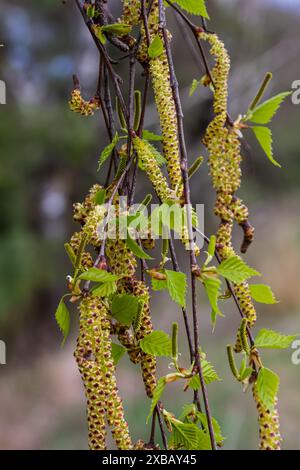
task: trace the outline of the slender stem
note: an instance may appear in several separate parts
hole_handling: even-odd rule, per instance
[[[165,450],[168,450],[167,440],[165,431],[163,426],[163,422],[161,416],[160,404],[159,402],[156,406],[158,420],[161,433],[162,440],[163,444]]]
[[[151,434],[150,432],[149,444],[152,446],[156,445],[155,444],[155,434],[156,422],[157,412],[157,408],[155,408],[152,415]]]

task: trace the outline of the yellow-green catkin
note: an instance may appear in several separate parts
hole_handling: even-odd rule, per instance
[[[107,413],[107,421],[112,431],[112,435],[119,450],[128,450],[133,448],[127,423],[124,415],[124,411],[122,401],[119,395],[115,374],[115,368],[112,356],[111,345],[110,326],[110,322],[107,315],[101,317],[101,324],[102,334],[99,338],[99,342],[96,346],[95,351],[95,356],[102,370],[105,394],[105,398]]]
[[[159,114],[163,140],[163,153],[167,163],[167,168],[171,184],[171,188],[176,191],[178,196],[182,198],[182,191],[183,187],[180,160],[178,133],[178,125],[175,105],[170,80],[170,76],[167,56],[164,51],[159,57],[150,60],[149,64],[149,68],[152,80],[155,100],[157,109]]]
[[[257,387],[255,383],[253,386],[253,394],[254,400],[256,404],[258,414],[259,430],[259,440],[260,438],[259,446],[260,450],[280,450],[281,443],[281,439],[279,423],[279,419],[277,407],[277,396],[275,402],[275,406],[273,410],[268,410],[262,402],[257,392]]]
[[[79,332],[76,349],[74,353],[84,386],[87,402],[87,412],[88,428],[89,446],[91,450],[102,450],[106,449],[106,417],[105,394],[102,375],[99,370],[99,366],[96,362],[94,356],[94,335],[92,330],[94,320],[91,316],[86,300],[83,300],[80,306],[79,328]]]
[[[100,108],[100,103],[98,99],[96,98],[92,98],[92,99],[88,101],[84,100],[81,94],[81,91],[77,88],[73,90],[72,89],[71,97],[69,103],[70,110],[83,116],[90,116],[94,115],[94,112]]]
[[[137,25],[140,21],[141,17],[141,1],[139,0],[124,0],[123,3],[123,13],[120,22],[131,26]]]
[[[137,297],[143,304],[139,320],[139,327],[135,332],[135,338],[137,342],[148,334],[150,334],[153,330],[150,312],[149,297],[149,292],[147,287],[143,282],[136,279],[136,260],[133,254],[128,248],[124,240],[108,240],[106,244],[106,256],[110,267],[113,274],[120,275],[124,277],[118,281],[118,292],[131,294]],[[143,380],[146,392],[149,397],[153,397],[153,392],[156,386],[156,358],[141,351],[139,359],[141,364]]]
[[[163,174],[159,166],[151,149],[150,145],[147,141],[143,140],[136,136],[133,141],[133,144],[136,151],[146,173],[153,186],[156,193],[162,202],[176,201],[176,195],[174,191],[169,186],[167,180]]]
[[[230,67],[230,60],[226,49],[222,41],[214,34],[204,33],[200,33],[200,38],[210,42],[211,46],[211,53],[216,59],[215,66],[212,71],[212,76],[214,87],[214,107],[215,117],[208,127],[204,140],[209,152],[209,164],[213,185],[217,193],[217,199],[215,207],[215,213],[224,221],[235,220],[242,228],[244,232],[244,239],[241,250],[242,252],[246,251],[253,238],[254,230],[248,222],[248,209],[234,193],[239,189],[241,181],[241,153],[240,155],[241,145],[237,129],[233,127],[229,128],[226,126],[227,120],[228,79]]]
[[[138,59],[145,67],[149,67],[150,76],[151,76],[156,106],[159,116],[162,135],[163,152],[167,163],[167,167],[171,185],[171,189],[175,190],[179,198],[181,198],[183,189],[178,136],[178,125],[175,104],[171,84],[169,68],[167,56],[165,48],[160,56],[152,59],[148,54],[148,44],[146,32],[141,17],[140,2],[133,0],[130,4],[133,12],[131,21],[140,18],[142,40],[138,52]],[[148,29],[150,37],[150,43],[158,33],[163,41],[162,33],[159,30],[159,9],[158,0],[153,0],[150,12],[148,16]],[[126,2],[124,5],[124,18],[128,17],[127,13],[128,9]],[[168,33],[169,41],[172,36]],[[150,6],[148,1],[146,6]]]
[[[212,76],[214,83],[214,106],[215,117],[208,127],[204,139],[204,143],[208,149],[210,173],[217,196],[214,212],[221,220],[217,236],[217,246],[222,259],[226,259],[231,256],[236,255],[232,245],[232,233],[234,219],[242,226],[247,223],[248,215],[248,210],[234,194],[240,186],[241,180],[241,167],[240,143],[236,129],[227,127],[228,78],[230,69],[230,60],[226,49],[223,43],[215,34],[205,33],[200,33],[200,38],[208,41],[211,45],[211,53],[215,58],[215,65],[212,71]],[[244,282],[233,286],[241,307],[243,314],[249,321],[249,327],[253,326],[256,320],[256,311],[252,301],[248,284]],[[239,337],[236,347],[236,351],[242,351]]]
[[[133,294],[143,300],[143,304],[139,323],[139,327],[136,332],[136,337],[137,341],[142,339],[153,331],[153,327],[151,319],[150,310],[150,301],[149,290],[145,283],[141,281],[134,279],[132,283],[132,290]],[[142,374],[145,388],[147,395],[151,398],[153,397],[153,393],[157,384],[156,377],[156,360],[155,356],[150,355],[141,351],[141,362]]]
[[[112,359],[110,331],[110,323],[106,306],[100,299],[88,296],[81,301],[80,308],[80,327],[78,340],[75,355],[85,388],[87,400],[87,410],[89,430],[89,445],[92,450],[100,450],[105,449],[106,429],[106,421],[112,429],[112,434],[119,450],[130,450],[132,446],[127,423],[124,417],[124,412],[122,402],[119,396],[115,375],[115,367]]]

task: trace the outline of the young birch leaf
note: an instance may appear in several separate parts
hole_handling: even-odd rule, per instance
[[[215,418],[212,417],[212,422],[213,428],[215,435],[216,441],[218,444],[222,444],[222,443],[225,439],[222,434],[221,428],[218,422]],[[197,417],[201,423],[208,435],[209,432],[206,414],[201,412],[197,412]]]
[[[101,205],[104,204],[106,196],[106,189],[103,188],[98,191],[97,192],[94,197],[93,199],[95,204],[97,205]]]
[[[132,29],[133,28],[129,25],[120,23],[114,23],[112,24],[101,26],[102,32],[106,32],[111,34],[122,35],[126,35],[130,33]]]
[[[256,301],[261,303],[270,304],[275,304],[278,302],[275,297],[274,294],[271,289],[268,285],[260,284],[251,284],[249,286],[252,298]]]
[[[176,2],[180,7],[189,13],[196,15],[199,15],[205,18],[209,19],[209,16],[207,11],[206,6],[205,0],[171,0],[172,3]]]
[[[223,315],[219,308],[218,303],[218,298],[220,294],[220,289],[222,284],[220,278],[208,277],[203,280],[203,284],[207,294],[207,296],[211,306],[213,314],[214,319],[217,315],[222,316],[224,316]]]
[[[111,282],[115,281],[119,279],[119,277],[104,270],[93,267],[82,273],[79,277],[80,280],[83,280],[95,282]]]
[[[279,379],[278,375],[271,370],[263,367],[259,371],[258,378],[255,387],[258,395],[262,401],[265,407],[271,411],[275,408],[275,400],[278,392],[279,384]]]
[[[238,256],[231,256],[220,264],[217,269],[218,273],[225,278],[235,283],[241,283],[253,276],[260,276],[261,274],[255,270],[251,268]]]
[[[179,304],[180,306],[185,307],[186,303],[186,292],[187,286],[186,277],[185,273],[168,270],[164,270],[167,277],[167,287],[170,295],[173,301]]]
[[[103,45],[106,43],[106,38],[103,32],[102,26],[93,25],[93,30],[95,35]]]
[[[194,78],[190,88],[189,93],[190,98],[195,92],[200,84],[201,83],[197,80],[195,79]]]
[[[95,5],[89,5],[87,8],[87,15],[89,18],[93,18],[95,15]]]
[[[122,358],[126,351],[126,348],[118,344],[114,343],[112,343],[112,352],[111,350],[113,360],[115,365],[117,365],[121,358]]]
[[[299,334],[293,335],[282,335],[281,333],[271,330],[265,329],[261,329],[255,339],[255,346],[259,348],[283,349],[289,348],[295,339],[300,336]]]
[[[171,437],[172,444],[176,447],[182,448],[186,450],[211,450],[211,445],[209,435],[192,423],[183,423],[178,420],[173,419],[171,422],[173,430]]]
[[[131,325],[139,310],[139,302],[138,298],[132,295],[126,294],[120,294],[114,296],[112,301],[111,310],[112,316],[122,325],[129,326]]]
[[[146,259],[150,260],[153,259],[152,257],[145,252],[143,250],[136,241],[132,238],[131,238],[129,234],[128,235],[126,239],[126,244],[130,250],[131,250],[134,255],[141,259]]]
[[[172,344],[170,336],[166,333],[162,331],[156,330],[151,333],[143,338],[139,343],[140,348],[146,353],[155,356],[162,356],[171,357],[172,353]]]
[[[205,266],[207,266],[212,260],[215,254],[216,240],[216,236],[214,235],[213,234],[210,238],[209,244],[208,247],[208,252],[207,250],[208,255],[206,260],[205,262]]]
[[[100,155],[98,163],[98,171],[100,170],[102,166],[105,162],[110,156],[118,142],[119,138],[119,136],[117,132],[116,133],[111,143],[107,145]]]
[[[91,291],[91,292],[93,296],[102,297],[108,297],[116,292],[117,288],[117,286],[116,282],[112,281],[113,282],[105,282],[102,284],[93,288]]]
[[[221,381],[221,380],[216,371],[214,367],[210,362],[205,359],[201,358],[202,371],[204,380],[207,385],[215,381]],[[189,383],[189,386],[194,390],[199,390],[200,386],[200,379],[198,374],[193,377]]]
[[[167,289],[167,281],[165,280],[160,280],[153,278],[151,278],[151,284],[152,288],[154,291],[158,291],[162,290]]]
[[[164,49],[163,42],[160,36],[158,35],[156,35],[154,39],[152,41],[148,49],[148,54],[151,59],[154,59],[161,55]]]
[[[281,166],[275,159],[273,155],[272,140],[272,133],[270,129],[266,127],[260,126],[254,126],[250,128],[253,130],[253,131],[260,145],[264,151],[270,161],[276,166],[280,168],[281,168]]]
[[[68,309],[66,305],[65,306],[64,298],[62,298],[58,306],[55,314],[55,318],[60,329],[63,335],[63,343],[61,344],[64,344],[66,340],[69,333],[70,327],[70,314]]]
[[[290,92],[284,92],[275,96],[256,107],[252,112],[250,116],[249,121],[259,124],[265,124],[269,123],[276,113],[284,99],[292,93]]]
[[[145,140],[152,141],[160,141],[162,140],[162,136],[160,135],[158,135],[152,132],[147,130],[143,130],[142,134],[142,138]]]
[[[161,397],[166,386],[166,381],[165,377],[161,377],[158,381],[155,390],[154,389],[151,405],[150,410],[147,418],[146,420],[147,424],[149,420],[150,419],[157,404]]]

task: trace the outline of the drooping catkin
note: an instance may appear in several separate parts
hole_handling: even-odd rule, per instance
[[[214,91],[214,100],[213,105],[215,117],[208,127],[204,139],[204,143],[208,150],[210,173],[214,189],[216,190],[217,196],[214,211],[221,221],[217,236],[217,246],[222,259],[224,260],[236,254],[232,245],[232,238],[233,222],[237,221],[243,228],[249,226],[248,219],[248,209],[235,194],[241,183],[241,167],[240,143],[236,129],[227,127],[227,114],[228,80],[230,65],[228,53],[223,43],[215,34],[205,33],[200,33],[198,37],[211,43],[211,53],[215,58],[215,65],[212,72]],[[256,311],[252,301],[248,284],[244,282],[233,286],[243,314],[249,321],[249,327],[253,326],[256,320]],[[241,351],[241,345],[239,340],[235,351]],[[248,240],[251,235],[247,232]]]
[[[92,450],[100,450],[105,449],[106,427],[106,421],[112,429],[112,434],[115,440],[117,447],[122,450],[130,450],[132,446],[127,423],[124,416],[123,406],[117,387],[115,375],[115,367],[113,363],[111,349],[110,326],[107,309],[103,302],[99,298],[95,298],[90,295],[82,299],[80,306],[80,324],[79,335],[75,355],[85,388],[87,400],[87,411],[89,430],[89,445]]]
[[[267,409],[258,395],[256,382],[253,386],[253,394],[254,400],[256,404],[258,414],[259,430],[259,440],[260,438],[259,446],[260,450],[280,450],[281,442],[282,439],[280,434],[279,421],[279,417],[277,407],[277,402],[278,400],[276,396],[274,410]]]

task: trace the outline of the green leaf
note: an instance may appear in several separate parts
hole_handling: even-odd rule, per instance
[[[212,417],[212,422],[213,428],[215,435],[216,441],[218,444],[222,444],[222,443],[225,439],[222,434],[221,428],[218,422],[215,418]],[[197,412],[196,415],[203,427],[207,434],[209,433],[207,418],[205,413]]]
[[[216,236],[214,235],[213,234],[210,238],[210,239],[208,247],[208,254],[213,258],[215,254],[216,240]]]
[[[66,340],[69,333],[70,327],[70,314],[68,309],[66,305],[65,306],[64,298],[62,298],[58,306],[55,314],[55,318],[60,329],[63,335],[63,343],[61,344],[64,344]]]
[[[160,280],[153,278],[151,278],[151,282],[152,288],[154,291],[160,291],[168,288],[166,280]]]
[[[251,367],[247,367],[247,356],[248,355],[244,354],[239,371],[239,376],[241,381],[243,381],[250,376],[253,370]]]
[[[119,136],[117,132],[116,133],[111,143],[107,145],[100,155],[98,163],[98,171],[100,170],[102,166],[105,162],[110,156],[113,151],[119,140]]]
[[[157,404],[161,397],[166,386],[166,381],[165,377],[161,377],[158,381],[155,389],[153,393],[153,395],[149,413],[147,418],[146,420],[147,424],[149,420],[150,419]]]
[[[272,139],[272,133],[270,129],[266,127],[260,126],[254,126],[250,128],[253,130],[253,131],[260,145],[266,154],[269,160],[276,166],[280,168],[281,168],[281,165],[277,162],[273,156]]]
[[[111,308],[111,312],[113,317],[122,325],[129,326],[131,325],[139,310],[139,299],[133,295],[125,294],[118,294],[113,297]]]
[[[114,24],[105,25],[101,27],[102,31],[110,34],[122,35],[126,35],[130,33],[132,29],[133,28],[129,25],[120,23],[112,23]]]
[[[189,96],[192,96],[195,92],[200,84],[199,80],[193,79],[193,81],[190,88],[189,92]]]
[[[261,329],[255,339],[255,346],[259,348],[285,349],[290,347],[293,342],[296,338],[300,336],[299,334],[293,335],[284,335],[278,332],[272,330],[266,329]]]
[[[173,419],[171,422],[173,430],[171,437],[172,445],[177,448],[181,448],[185,450],[211,450],[211,445],[209,435],[204,431],[199,429],[196,424],[190,423],[183,423],[178,420]]]
[[[164,270],[167,277],[167,287],[170,295],[173,301],[179,304],[180,306],[185,307],[186,305],[186,294],[187,286],[186,277],[185,273],[168,270]]]
[[[101,205],[104,204],[106,196],[106,189],[100,189],[95,195],[93,199],[95,204],[97,205]]]
[[[251,284],[249,286],[252,298],[256,301],[261,303],[270,304],[275,304],[278,302],[275,297],[274,294],[271,289],[268,285],[260,284]]]
[[[262,401],[265,407],[271,411],[274,409],[276,403],[275,402],[277,396],[279,385],[279,379],[278,375],[271,370],[263,367],[259,371],[258,378],[255,387],[258,395]]]
[[[158,33],[152,41],[148,49],[148,54],[151,59],[154,59],[161,55],[164,49],[163,41],[162,40]]]
[[[153,259],[152,257],[145,252],[144,251],[134,239],[130,237],[129,233],[126,239],[126,243],[129,249],[131,250],[134,255],[141,259],[147,259],[149,260]]]
[[[95,282],[112,282],[118,280],[120,277],[116,275],[110,273],[104,270],[93,267],[82,273],[79,277],[80,280],[83,280]]]
[[[172,353],[172,344],[170,336],[166,333],[162,331],[156,330],[151,333],[147,335],[142,339],[140,340],[139,345],[142,350],[146,353],[155,356],[162,356],[171,357]]]
[[[162,140],[162,136],[151,132],[152,131],[144,130],[143,129],[142,137],[144,140],[153,141],[160,141]]]
[[[255,270],[251,268],[238,256],[231,256],[220,264],[217,269],[218,273],[230,281],[237,283],[241,283],[253,276],[260,276],[261,274]]]
[[[126,351],[126,348],[118,344],[114,343],[112,343],[112,352],[111,350],[113,360],[115,365],[117,365],[120,360]]]
[[[89,18],[93,18],[95,15],[95,5],[88,5],[87,10],[87,15]]]
[[[287,96],[291,95],[291,92],[284,92],[279,94],[264,102],[258,106],[252,111],[248,120],[254,123],[265,124],[269,123],[276,113],[279,108],[281,104]]]
[[[176,3],[183,9],[189,13],[196,15],[199,15],[203,17],[208,19],[209,17],[206,7],[206,5],[205,0],[169,0],[173,3],[177,2]]]
[[[101,26],[98,26],[94,25],[93,28],[94,32],[96,36],[103,45],[106,43],[106,38],[104,34]]]
[[[104,297],[108,297],[116,292],[117,288],[117,286],[116,282],[112,281],[113,282],[106,282],[98,286],[94,287],[91,291],[93,296]]]
[[[219,308],[218,303],[218,299],[220,294],[220,290],[222,283],[220,279],[215,277],[207,277],[203,279],[203,284],[206,291],[207,296],[211,306],[214,317],[213,316],[214,319],[216,315],[223,316],[223,315]]]
[[[201,359],[202,371],[204,380],[207,385],[215,381],[221,381],[221,380],[216,371],[214,367],[210,362],[203,358]],[[200,387],[200,379],[198,374],[197,374],[190,380],[189,385],[193,390],[198,390]]]

